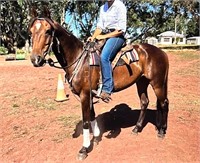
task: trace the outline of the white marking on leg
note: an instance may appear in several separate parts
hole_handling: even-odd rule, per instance
[[[88,148],[90,145],[90,134],[89,129],[83,129],[83,147],[84,147]]]
[[[97,137],[100,135],[100,130],[97,123],[96,119],[93,121],[91,121],[91,125],[93,133],[94,136]]]

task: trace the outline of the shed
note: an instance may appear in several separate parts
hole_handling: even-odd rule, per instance
[[[158,39],[154,37],[148,37],[145,39],[146,43],[153,45],[156,45],[158,43]]]
[[[200,36],[193,36],[195,37],[191,37],[187,38],[187,44],[192,45],[200,45]]]
[[[175,44],[173,43],[180,44],[186,44],[186,37],[182,34],[176,33],[172,31],[167,31],[162,33],[156,36],[160,37],[159,38],[158,41],[160,44]],[[176,41],[175,43],[175,39],[176,37]]]

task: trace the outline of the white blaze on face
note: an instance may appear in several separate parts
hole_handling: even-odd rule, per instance
[[[38,22],[35,24],[36,30],[39,30],[41,26],[41,24],[42,23]]]

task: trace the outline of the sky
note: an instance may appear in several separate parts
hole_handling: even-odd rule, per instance
[[[72,29],[72,33],[77,37],[79,37],[79,31],[76,26],[75,23],[77,23],[73,20],[75,20],[74,15],[70,15],[67,11],[65,14],[65,22],[68,26],[71,31]]]

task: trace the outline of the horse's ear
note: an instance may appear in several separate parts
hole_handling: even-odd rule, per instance
[[[43,14],[42,14],[44,17],[51,18],[50,12],[47,6],[44,6],[43,10]]]
[[[31,17],[34,18],[38,16],[38,14],[36,10],[36,6],[33,6],[31,9]]]

